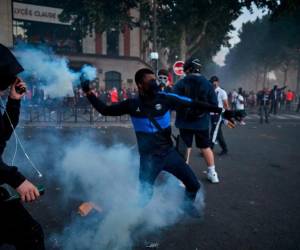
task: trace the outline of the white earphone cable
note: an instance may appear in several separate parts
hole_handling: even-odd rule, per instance
[[[40,178],[43,176],[42,174],[32,161],[29,156],[25,150],[25,149],[19,137],[16,132],[9,115],[5,108],[5,106],[1,97],[0,96],[0,101],[2,106],[4,107],[4,111],[7,117],[14,134],[15,139],[16,143],[16,148],[13,157],[12,162],[12,166],[13,164],[16,156],[18,145],[19,144],[21,149],[31,166],[33,168]]]

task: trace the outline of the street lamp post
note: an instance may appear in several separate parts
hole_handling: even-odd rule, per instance
[[[157,50],[157,0],[153,0],[153,51],[150,55],[151,61],[152,59],[153,68],[155,72],[155,74],[157,74],[158,68],[158,60],[159,58]]]

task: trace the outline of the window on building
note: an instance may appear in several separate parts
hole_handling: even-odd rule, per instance
[[[45,45],[50,47],[58,52],[81,52],[82,46],[80,37],[77,32],[72,29],[71,26],[33,21],[19,20],[13,20],[13,31],[14,43],[17,44],[21,42],[29,43],[35,45]]]
[[[110,90],[115,87],[115,88],[120,89],[121,87],[121,73],[120,73],[116,71],[109,71],[105,73],[105,86],[107,90]]]
[[[107,32],[107,55],[116,56],[120,55],[119,54],[119,32],[115,30],[112,30]]]

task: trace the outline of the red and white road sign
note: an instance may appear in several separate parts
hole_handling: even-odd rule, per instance
[[[176,61],[173,66],[173,70],[176,75],[180,76],[184,75],[183,66],[184,66],[184,62],[182,61]]]

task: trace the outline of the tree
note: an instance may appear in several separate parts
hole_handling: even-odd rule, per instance
[[[240,35],[241,41],[230,52],[226,58],[226,65],[223,70],[227,72],[232,76],[227,77],[232,81],[239,82],[241,78],[247,77],[251,79],[255,78],[256,86],[258,85],[258,81],[261,80],[263,86],[268,86],[267,73],[272,70],[281,69],[284,74],[283,83],[287,82],[288,71],[291,66],[296,65],[300,55],[298,52],[300,41],[300,28],[299,24],[300,20],[300,14],[298,10],[292,13],[288,12],[275,18],[271,14],[260,20],[259,19],[252,23],[248,23],[243,25]]]
[[[229,31],[233,29],[231,22],[239,16],[242,5],[238,1],[234,0],[225,1],[219,0],[191,0],[187,1],[173,0],[158,0],[158,16],[159,42],[162,47],[168,47],[179,56],[179,58],[183,60],[187,57],[198,55],[204,59],[202,60],[209,58],[218,51],[221,45],[228,45],[229,36],[227,35]]]
[[[183,60],[187,57],[194,56],[200,57],[204,63],[211,60],[212,56],[223,46],[229,47],[229,32],[234,29],[231,24],[241,13],[243,6],[251,10],[254,3],[260,8],[268,8],[275,16],[279,16],[287,11],[296,8],[292,0],[225,0],[156,0],[157,12],[158,43],[160,48],[164,51],[170,51],[170,60],[174,61],[178,57]],[[149,33],[149,40],[153,42],[153,0],[67,0],[59,2],[64,10],[60,17],[64,21],[72,21],[74,27],[83,34],[94,29],[100,33],[113,29],[120,31],[127,25],[131,28],[136,26],[140,26]],[[138,7],[141,11],[141,18],[138,20],[132,16],[130,10]],[[49,2],[53,0],[41,0]]]
[[[130,14],[130,9],[137,8],[139,1],[137,0],[121,0],[123,1],[115,0],[65,0],[63,3],[63,11],[60,16],[60,19],[67,22],[72,20],[72,25],[84,35],[88,32],[94,30],[100,33],[114,29],[120,31],[127,25],[131,28],[139,24],[139,20],[137,20],[132,16]]]

